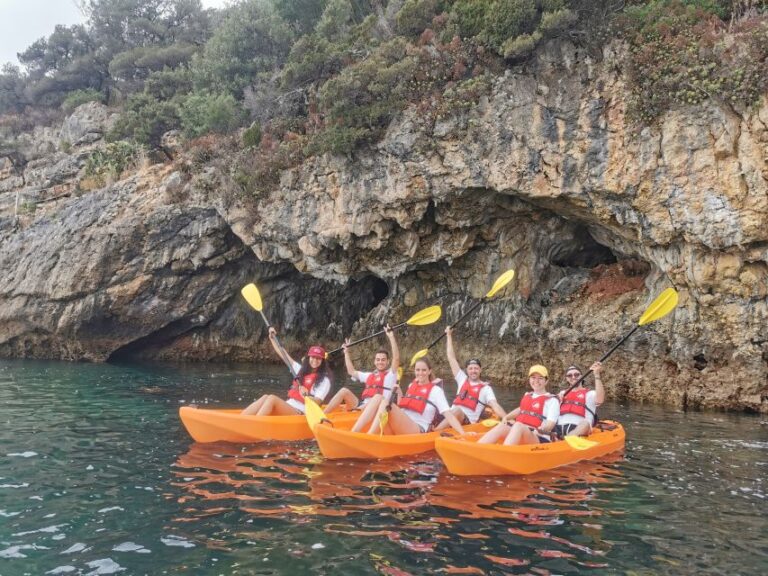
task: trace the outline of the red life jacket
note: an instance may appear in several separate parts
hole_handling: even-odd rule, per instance
[[[586,413],[587,409],[594,416],[596,415],[587,406],[586,401],[586,397],[588,390],[583,388],[572,390],[561,400],[560,415],[571,413],[581,417],[586,417]]]
[[[538,428],[545,419],[544,411],[545,402],[554,396],[547,394],[541,395],[534,398],[532,392],[527,392],[520,401],[520,412],[516,419],[516,421],[535,428]]]
[[[406,392],[401,398],[398,403],[399,408],[408,409],[423,415],[428,403],[433,405],[437,411],[437,406],[428,400],[430,394],[433,387],[437,385],[437,381],[432,381],[425,384],[419,384],[415,379],[409,386]]]
[[[304,397],[301,393],[300,388],[304,389],[307,395],[311,395],[312,390],[316,381],[318,375],[316,371],[303,375],[302,382],[295,378],[288,392],[288,397],[303,404],[304,402]]]
[[[361,396],[362,399],[370,398],[377,394],[383,394],[386,390],[384,383],[385,378],[389,371],[384,372],[375,372],[370,374],[367,379],[366,384]]]
[[[485,407],[488,405],[480,401],[479,399],[482,389],[488,384],[485,382],[480,382],[473,384],[467,379],[462,385],[453,403],[454,405],[466,407],[474,411],[477,407],[478,403]]]

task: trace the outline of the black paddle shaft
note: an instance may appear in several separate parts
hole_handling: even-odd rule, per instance
[[[466,317],[481,305],[485,299],[484,297],[471,307],[450,326],[451,330],[455,327]],[[428,345],[426,349],[429,350],[442,340],[446,335],[445,331],[430,344]]]
[[[626,341],[640,326],[639,323],[627,334],[622,338],[606,353],[599,359],[599,362],[604,362],[608,357],[612,355],[614,351]],[[594,371],[590,368],[586,373],[582,375],[579,379],[564,392],[563,396],[567,395],[568,393],[580,384]]]
[[[370,335],[362,338],[355,341],[349,343],[347,346],[348,347],[358,344],[376,337],[386,333],[386,329],[385,329]],[[395,330],[407,325],[408,321],[406,321],[391,327],[391,330]],[[335,354],[343,350],[343,347],[341,347],[328,352],[329,355]]]

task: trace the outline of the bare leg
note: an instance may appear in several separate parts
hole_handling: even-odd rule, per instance
[[[374,416],[371,422],[370,427],[368,431],[369,434],[375,434],[379,433],[380,429],[380,422],[381,416],[386,410],[388,403],[380,400]]]
[[[533,432],[532,432],[528,426],[519,422],[515,422],[511,431],[503,443],[505,445],[514,445],[535,444],[539,444],[539,437]]]
[[[301,413],[282,399],[274,395],[268,395],[265,401],[257,414],[261,416],[274,415],[294,415]]]
[[[588,421],[586,419],[581,422],[572,430],[566,436],[587,436],[591,432],[591,428]]]
[[[240,414],[247,415],[253,415],[257,413],[266,400],[269,395],[264,395],[258,399],[245,408]]]
[[[372,420],[377,414],[379,407],[384,397],[380,394],[376,394],[367,402],[362,412],[351,430],[354,432],[361,432],[364,428],[370,424]]]
[[[358,399],[347,387],[343,387],[335,394],[325,407],[325,412],[328,413],[332,412],[343,403],[345,403],[348,410],[355,409],[358,405]]]
[[[417,424],[400,408],[396,404],[391,407],[388,424],[393,434],[417,434],[421,433],[421,430]]]
[[[506,438],[506,436],[510,433],[511,429],[505,422],[501,422],[486,433],[478,440],[478,444],[493,444],[497,443],[501,440]]]
[[[466,415],[462,409],[459,406],[450,408],[451,412],[463,426],[467,421]],[[449,422],[444,418],[434,429],[435,431],[439,431],[450,427]]]

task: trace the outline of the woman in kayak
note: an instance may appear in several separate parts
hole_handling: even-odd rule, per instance
[[[372,423],[369,433],[378,433],[382,415],[385,411],[389,410],[385,431],[392,434],[417,434],[431,431],[433,422],[437,414],[442,415],[459,434],[465,434],[461,424],[451,412],[442,387],[442,381],[434,376],[431,365],[426,358],[420,358],[414,365],[415,378],[396,404],[381,402],[377,414]]]
[[[584,436],[590,433],[595,422],[597,408],[605,401],[605,392],[601,378],[602,365],[599,361],[592,364],[590,369],[594,373],[595,389],[589,390],[583,386],[583,381],[564,396],[565,390],[559,394],[560,402],[560,415],[557,422],[556,433],[559,438],[566,436]],[[567,384],[572,385],[581,378],[583,372],[575,365],[571,365],[566,370],[565,376]]]
[[[375,370],[371,372],[362,372],[357,370],[352,361],[348,348],[349,340],[342,346],[344,353],[345,365],[349,376],[364,384],[360,403],[353,392],[345,387],[341,388],[329,402],[324,411],[330,413],[344,402],[349,409],[362,409],[362,412],[352,428],[352,432],[359,432],[369,426],[382,403],[388,404],[397,382],[397,374],[400,362],[399,350],[394,332],[388,324],[384,329],[390,343],[391,353],[390,363],[390,352],[384,348],[379,349],[374,356],[374,364]]]
[[[549,442],[552,433],[557,423],[560,411],[559,401],[557,397],[548,393],[546,389],[548,381],[548,371],[543,365],[533,365],[529,371],[529,385],[533,391],[525,393],[520,402],[520,406],[505,416],[499,424],[483,436],[478,443],[496,443],[503,439],[503,445],[534,444]]]
[[[276,395],[266,394],[261,397],[243,410],[242,414],[259,415],[295,415],[304,413],[304,397],[309,396],[320,404],[331,390],[331,374],[325,355],[325,350],[320,346],[311,346],[301,364],[297,362],[277,343],[275,327],[269,327],[269,339],[276,352],[288,366],[292,373],[296,375],[288,392],[288,399],[284,400]]]
[[[448,361],[457,384],[457,395],[451,407],[451,412],[461,424],[472,424],[477,422],[486,407],[491,408],[499,418],[503,418],[506,413],[498,403],[490,383],[480,380],[482,368],[479,359],[473,358],[468,360],[465,366],[466,371],[462,369],[456,357],[452,337],[452,329],[449,325],[445,330],[446,336],[446,348]],[[443,420],[434,430],[441,430],[449,426],[448,420]]]

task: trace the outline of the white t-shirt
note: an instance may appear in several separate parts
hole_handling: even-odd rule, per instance
[[[397,382],[397,376],[390,368],[384,378],[383,385],[385,389],[383,395],[384,400],[388,402],[390,399],[393,389]],[[355,379],[357,380],[365,385],[367,380],[370,375],[376,372],[367,372],[357,371]],[[364,398],[359,406],[364,406],[371,398]]]
[[[545,401],[543,413],[545,420],[554,423],[558,423],[558,419],[560,414],[560,404],[559,399],[555,396],[554,396]],[[545,394],[541,394],[531,393],[534,399]]]
[[[486,385],[481,390],[479,396],[479,401],[477,407],[473,410],[465,406],[459,406],[466,416],[469,422],[473,423],[477,422],[485,407],[492,401],[496,401],[495,395],[490,385]],[[464,382],[468,380],[468,376],[464,370],[460,370],[455,376],[457,384],[457,397]],[[455,407],[455,401],[453,405]]]
[[[443,390],[440,386],[436,385],[431,389],[425,409],[422,414],[409,409],[403,409],[406,415],[420,427],[422,431],[428,431],[437,413],[442,414],[451,408],[448,403]]]
[[[320,382],[315,382],[309,394],[321,401],[324,400],[330,391],[331,387],[330,380],[325,376]],[[291,398],[288,398],[287,403],[303,414],[305,410],[304,403]],[[298,374],[302,365],[294,361],[292,365],[294,374]]]
[[[591,428],[594,424],[594,414],[597,410],[596,397],[596,390],[589,390],[586,394],[585,399],[585,403],[588,409],[585,414],[584,418],[575,414],[569,413],[560,415],[558,419],[558,425],[575,424],[580,424],[585,417],[589,423]]]

